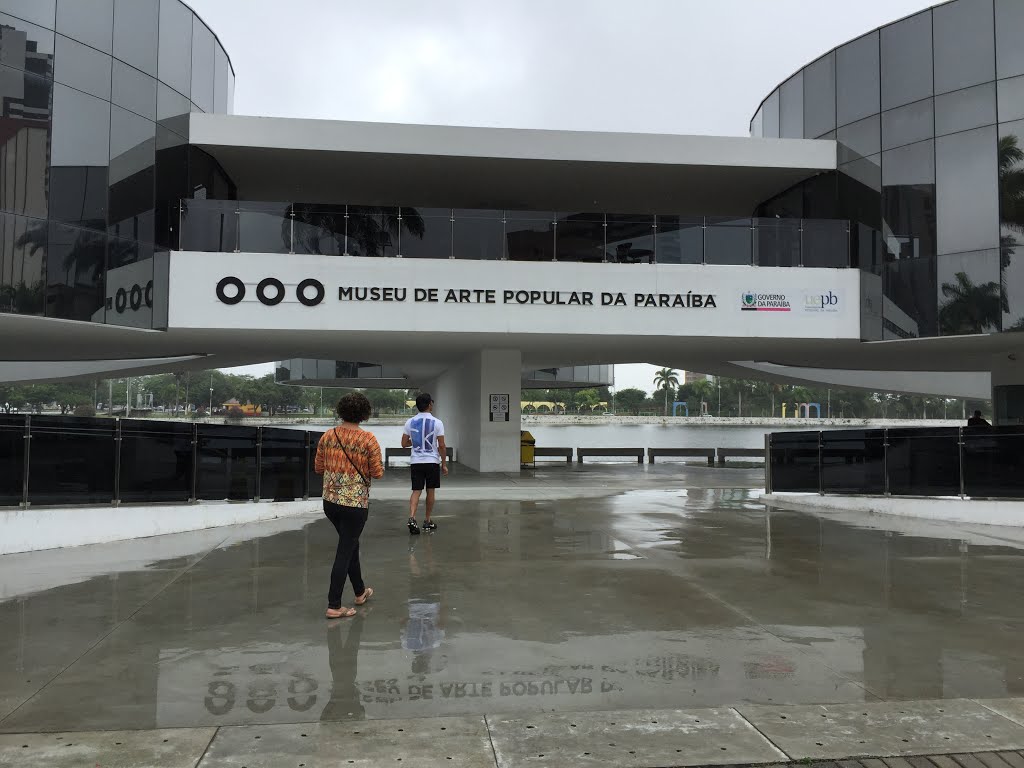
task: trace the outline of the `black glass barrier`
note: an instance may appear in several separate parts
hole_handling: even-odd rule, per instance
[[[707,264],[834,267],[850,267],[849,222],[845,220],[698,217],[663,214],[421,208],[189,199],[180,201],[178,249],[192,251],[335,255],[370,257],[443,258],[642,264]]]
[[[770,460],[766,485],[774,492],[819,492],[825,494],[917,496],[962,496],[976,498],[1024,498],[1024,426],[969,428],[901,428],[864,430],[811,431],[776,433],[769,436]]]
[[[0,413],[0,507],[131,503],[185,503],[196,500],[291,500],[319,496],[322,492],[322,478],[314,472],[315,451],[322,432],[280,428],[133,419],[88,418]]]

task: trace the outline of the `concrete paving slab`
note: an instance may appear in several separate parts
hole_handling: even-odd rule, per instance
[[[194,768],[213,738],[216,728],[198,728],[194,729],[170,729],[151,731],[109,731],[82,733],[12,734],[0,735],[0,768],[91,768],[95,766],[103,768]]]
[[[989,709],[1018,724],[1024,725],[1024,698],[1003,698],[1001,699],[976,699],[976,702]]]
[[[391,765],[412,768],[494,768],[494,758],[484,717],[465,717],[461,718],[427,718],[416,720],[385,720],[362,722],[225,727],[220,730],[198,768],[280,768],[285,765],[306,768],[345,768],[349,766],[369,768]]]
[[[645,710],[581,713],[545,713],[523,717],[488,717],[488,723],[499,767],[540,766],[585,768],[589,766],[680,766],[744,764],[781,761],[786,757],[732,709],[705,709],[701,710]]]
[[[1024,745],[1024,727],[975,702],[966,700],[933,701],[781,707],[751,705],[738,707],[740,713],[775,744],[795,759],[834,759],[862,755],[882,755],[889,756],[1021,749]]]

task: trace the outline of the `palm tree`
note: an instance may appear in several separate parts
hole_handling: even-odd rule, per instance
[[[1018,236],[1024,236],[1024,151],[1019,144],[1019,137],[1011,134],[1000,138],[998,145],[999,205],[1001,230],[1000,239],[1000,286],[1002,294],[1002,311],[1008,314],[1009,308],[1006,280],[1006,273],[1016,249],[1021,245]]]
[[[958,272],[955,277],[956,283],[944,283],[941,288],[942,294],[947,299],[939,309],[940,331],[945,335],[957,335],[983,333],[998,329],[1003,309],[1003,299],[1005,295],[996,281],[974,284],[965,272]]]
[[[676,370],[669,368],[662,368],[656,372],[653,381],[656,389],[664,389],[665,407],[665,415],[668,416],[668,398],[669,390],[679,387],[679,379]]]
[[[425,223],[420,213],[411,207],[341,206],[295,204],[290,206],[282,222],[282,240],[289,245],[291,234],[290,219],[293,215],[296,222],[305,225],[296,233],[296,239],[306,252],[321,254],[321,240],[326,235],[334,239],[338,252],[364,256],[383,256],[388,247],[394,247],[394,239],[403,233],[422,240],[426,231]],[[349,245],[346,249],[346,234]]]

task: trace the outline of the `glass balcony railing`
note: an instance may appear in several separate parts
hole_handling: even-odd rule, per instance
[[[190,251],[336,255],[378,257],[648,264],[681,264],[840,267],[850,267],[850,222],[839,220],[686,217],[673,215],[576,213],[537,211],[317,205],[209,200],[182,200],[180,210],[179,249]]]

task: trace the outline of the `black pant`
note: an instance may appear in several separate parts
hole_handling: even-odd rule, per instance
[[[359,555],[359,537],[366,523],[368,515],[368,508],[343,506],[324,500],[324,512],[337,531],[339,537],[334,564],[332,569],[328,599],[328,608],[340,608],[346,577],[350,581],[356,597],[364,593],[365,587],[361,573]]]

